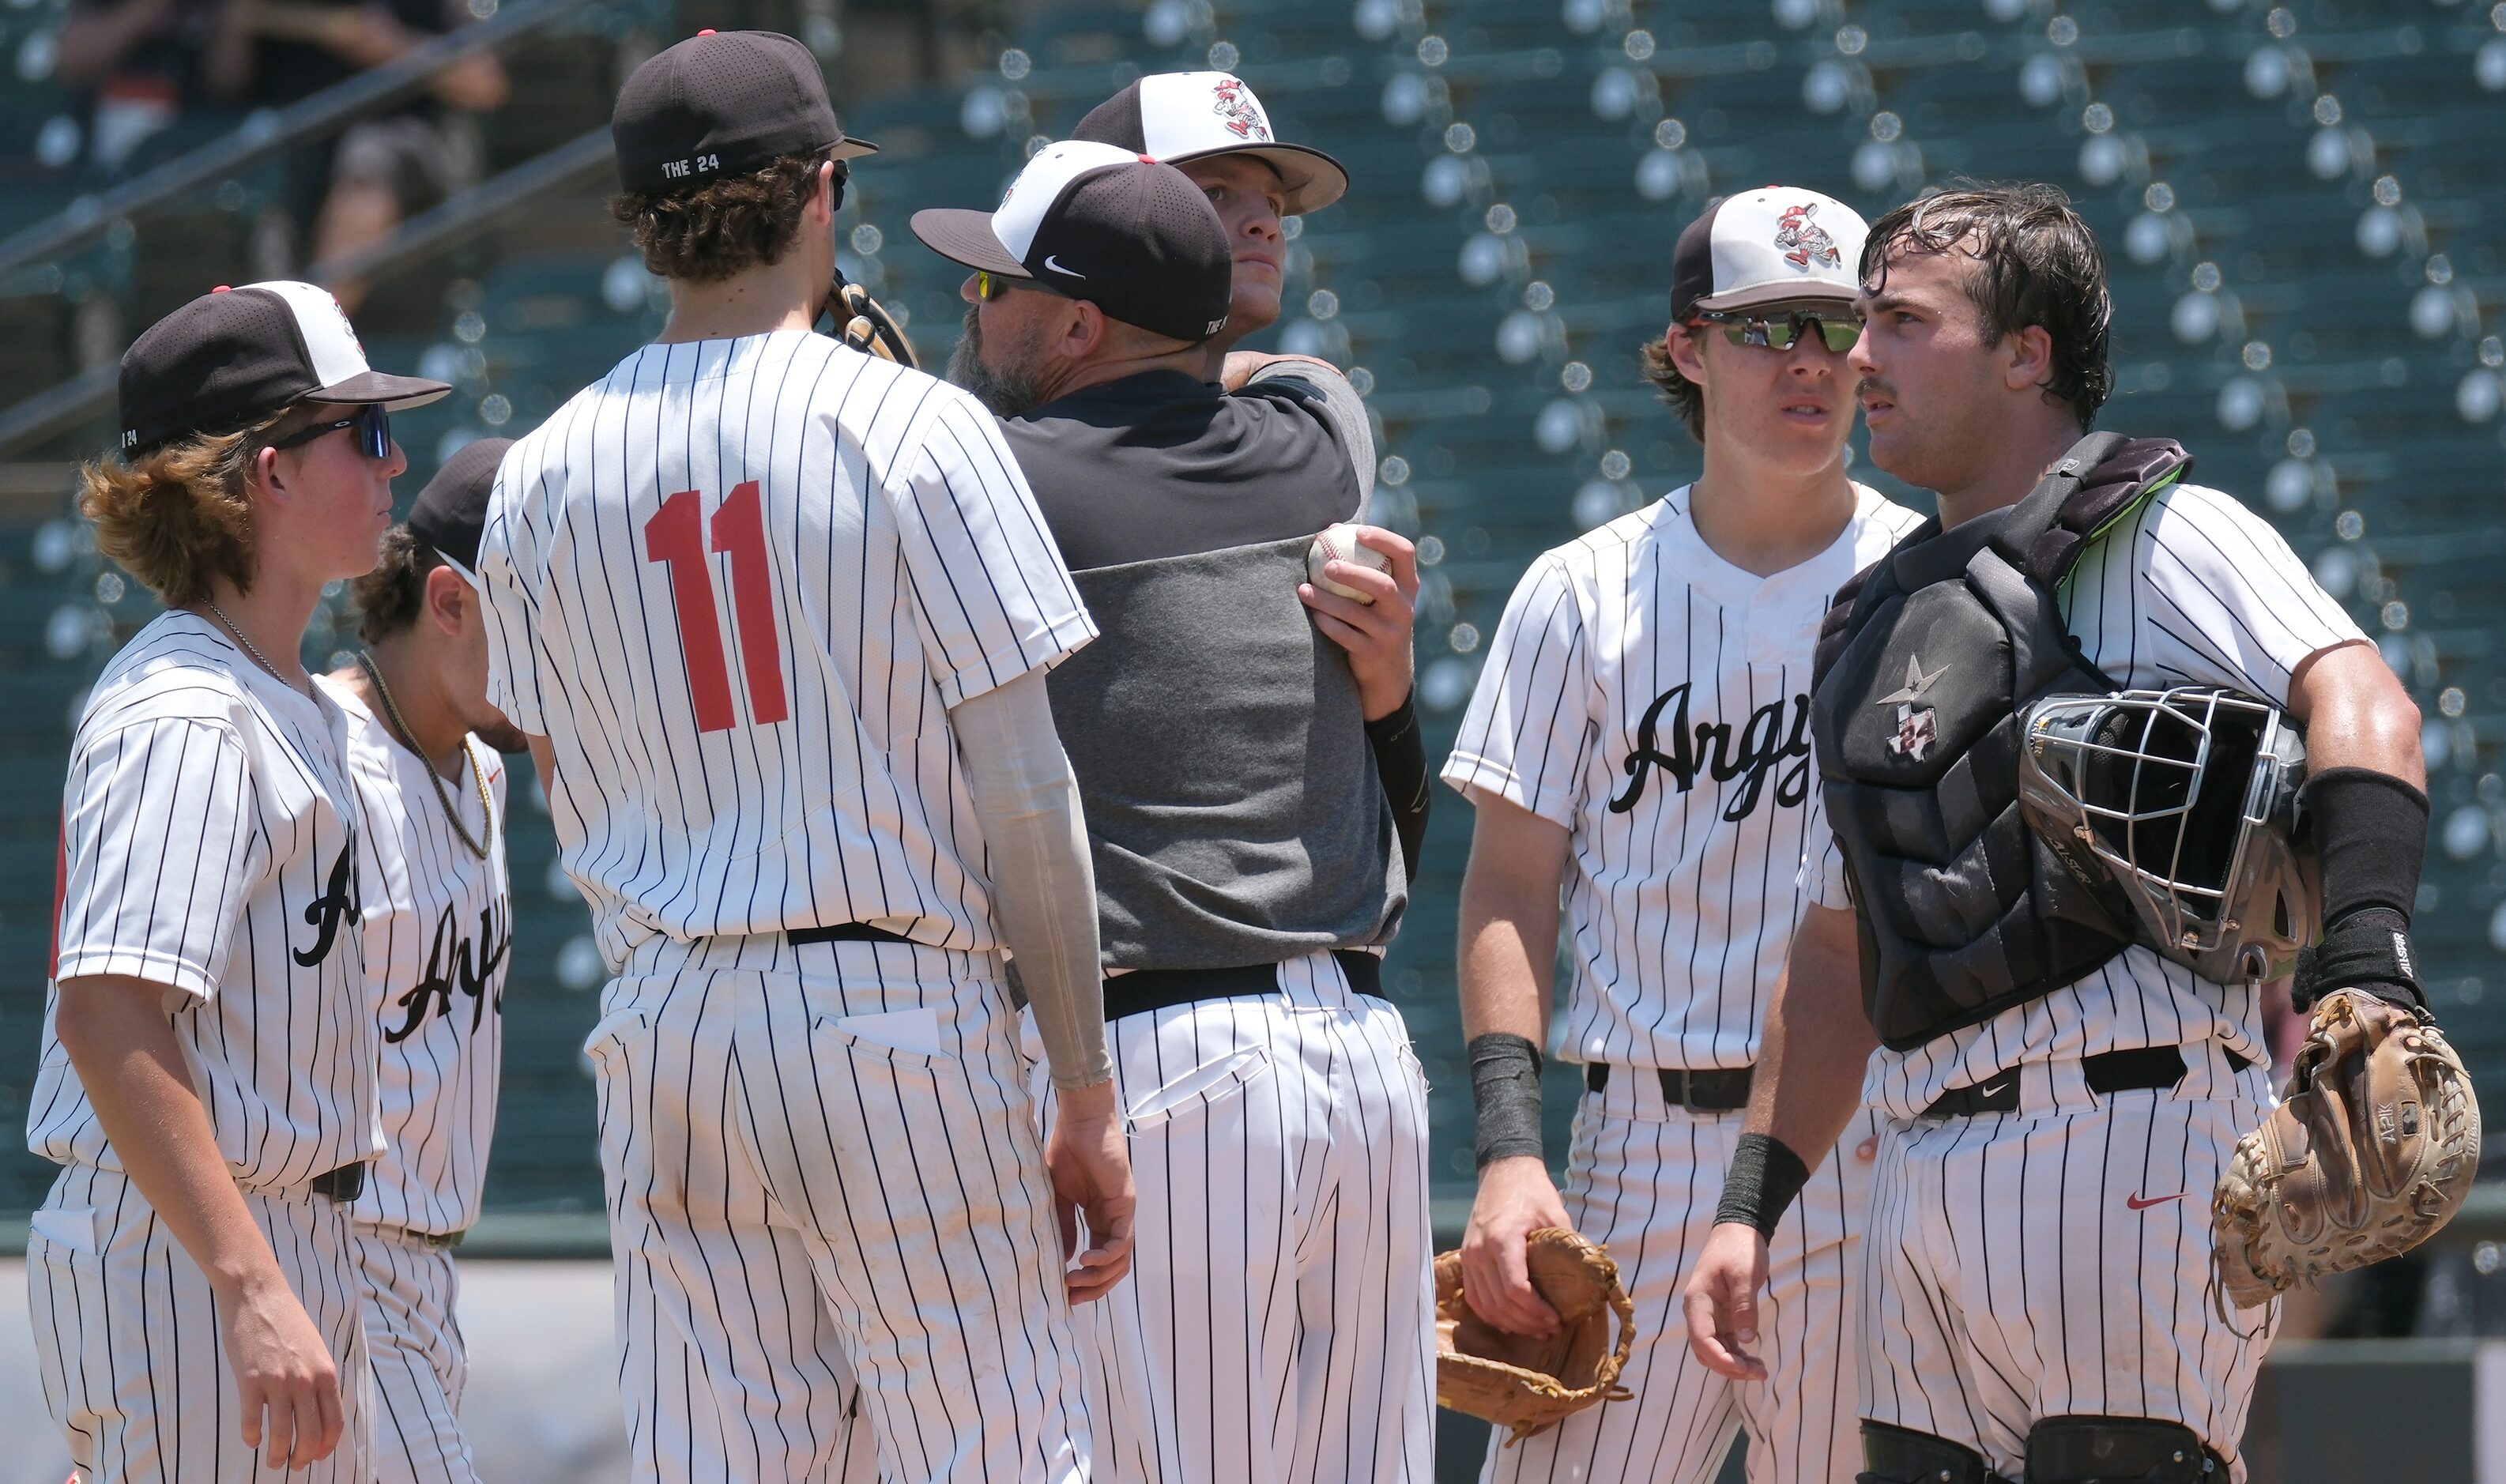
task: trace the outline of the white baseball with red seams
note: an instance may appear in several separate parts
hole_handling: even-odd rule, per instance
[[[1391,567],[1390,558],[1382,552],[1360,543],[1356,535],[1361,528],[1353,524],[1342,522],[1330,525],[1314,539],[1307,555],[1307,579],[1317,588],[1372,606],[1374,598],[1365,592],[1328,579],[1324,573],[1328,563],[1336,559],[1388,573]]]

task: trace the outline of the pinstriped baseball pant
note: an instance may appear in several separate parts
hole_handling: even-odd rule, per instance
[[[1707,1370],[1688,1350],[1680,1291],[1708,1232],[1743,1115],[1694,1112],[1665,1104],[1658,1077],[1619,1068],[1601,1094],[1587,1093],[1579,1106],[1561,1200],[1576,1228],[1610,1251],[1634,1304],[1639,1337],[1621,1381],[1635,1396],[1577,1413],[1550,1431],[1506,1448],[1500,1429],[1482,1476],[1491,1484],[1700,1484],[1714,1479],[1737,1431],[1746,1430],[1750,1484],[1822,1484],[1852,1479],[1860,1465],[1852,1287],[1859,1281],[1862,1230],[1872,1171],[1874,1115],[1860,1113],[1785,1215],[1770,1246],[1769,1289],[1760,1295],[1759,1355],[1771,1372],[1764,1383],[1734,1383]]]
[[[391,1230],[360,1224],[353,1226],[350,1241],[365,1297],[364,1324],[374,1376],[375,1475],[377,1484],[478,1484],[472,1452],[456,1418],[466,1377],[466,1355],[454,1312],[459,1285],[451,1253]]]
[[[2148,1417],[2186,1424],[2243,1479],[2239,1446],[2258,1368],[2278,1319],[2278,1305],[2219,1315],[2213,1306],[2209,1196],[2238,1137],[2273,1106],[2266,1069],[2229,1070],[2205,1044],[2188,1048],[2189,1073],[2176,1089],[2087,1094],[2077,1061],[2023,1065],[2019,1112],[1883,1124],[1866,1250],[1864,1417],[1957,1440],[2014,1478],[2023,1469],[2025,1434],[2036,1419],[2074,1414]]]
[[[47,1406],[62,1426],[83,1484],[364,1484],[370,1476],[372,1383],[361,1318],[362,1300],[349,1251],[350,1220],[343,1207],[303,1191],[243,1191],[244,1202],[313,1324],[327,1343],[340,1378],[346,1427],[332,1455],[301,1471],[266,1467],[239,1440],[239,1397],[222,1343],[214,1295],[204,1275],[125,1175],[91,1166],[65,1166],[33,1220],[27,1254],[29,1303]]]
[[[1103,1396],[1099,1477],[1133,1484],[1429,1484],[1432,1474],[1434,1343],[1424,1082],[1397,1008],[1353,990],[1329,953],[1282,963],[1277,995],[1199,1002],[1123,1017],[1109,1027],[1139,1198],[1133,1271],[1110,1293],[1074,1313],[1090,1384]]]
[[[636,1481],[815,1481],[865,1477],[871,1452],[881,1480],[1075,1484],[1089,1477],[1090,1436],[1041,1149],[1004,987],[961,955],[875,944],[889,963],[885,977],[827,979],[704,966],[615,980],[586,1049],[597,1068],[603,1166],[609,1189],[630,1458]]]

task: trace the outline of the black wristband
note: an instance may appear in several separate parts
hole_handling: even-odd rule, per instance
[[[1715,1222],[1738,1222],[1752,1227],[1771,1242],[1778,1221],[1809,1179],[1809,1170],[1798,1153],[1772,1136],[1760,1133],[1742,1133],[1731,1160],[1715,1215]]]
[[[1468,1045],[1476,1117],[1476,1162],[1482,1169],[1495,1159],[1520,1156],[1545,1157],[1542,1124],[1540,1077],[1543,1058],[1537,1046],[1522,1036],[1491,1032],[1472,1039]]]
[[[2324,995],[2343,988],[2356,988],[2404,1007],[2424,1011],[2426,1001],[2417,981],[2406,918],[2388,908],[2379,906],[2353,911],[2326,932],[2321,943],[2302,956],[2291,998],[2294,1007],[2305,1011]]]
[[[2425,853],[2430,809],[2426,794],[2392,775],[2362,767],[2338,767],[2309,778],[2301,796],[2321,871],[2322,918],[2328,934],[2356,912],[2381,907],[2397,914],[2404,929],[2411,922]]]

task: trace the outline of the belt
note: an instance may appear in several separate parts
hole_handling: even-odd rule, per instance
[[[369,1165],[361,1161],[340,1166],[312,1178],[306,1184],[310,1192],[340,1204],[352,1203],[363,1194]]]
[[[783,934],[787,941],[795,946],[843,941],[865,941],[909,944],[914,941],[909,937],[864,923],[848,922],[839,924],[789,929]]]
[[[2081,1062],[2084,1080],[2094,1093],[2104,1095],[2130,1090],[2172,1088],[2181,1081],[2188,1068],[2180,1049],[2172,1045],[2116,1050],[2085,1057]],[[1923,1118],[1946,1118],[2013,1112],[2020,1107],[2018,1067],[2006,1068],[1974,1084],[1949,1089],[1922,1111]],[[2223,1046],[2223,1055],[2232,1072],[2240,1072],[2253,1065],[2250,1059]]]
[[[1174,1006],[1209,1000],[1275,995],[1279,990],[1277,963],[1200,970],[1141,970],[1110,977],[1103,981],[1104,1013],[1107,1022]],[[1335,950],[1333,954],[1355,992],[1381,999],[1379,956],[1353,950]]]
[[[1724,1113],[1745,1109],[1749,1098],[1753,1070],[1752,1066],[1729,1069],[1653,1069],[1659,1078],[1665,1103],[1694,1112]],[[1612,1071],[1610,1064],[1595,1063],[1587,1065],[1585,1081],[1590,1092],[1597,1094],[1606,1089]]]

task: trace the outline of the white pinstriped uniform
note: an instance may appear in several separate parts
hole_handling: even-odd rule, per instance
[[[349,689],[320,681],[349,719],[348,765],[366,818],[363,925],[368,996],[381,1048],[378,1086],[387,1147],[351,1210],[375,1384],[375,1470],[379,1484],[475,1484],[475,1468],[457,1419],[467,1363],[455,1316],[457,1279],[450,1252],[422,1238],[459,1234],[477,1219],[495,1115],[503,1032],[501,1000],[510,960],[512,912],[505,858],[506,767],[502,759],[472,737],[464,745],[486,780],[491,805],[483,805],[469,765],[444,789],[471,840],[484,843],[485,858],[472,854],[455,833],[417,757]]]
[[[92,689],[74,743],[65,795],[55,974],[29,1119],[29,1148],[65,1167],[31,1223],[28,1291],[46,1397],[86,1481],[367,1480],[370,1434],[369,1376],[346,1210],[305,1188],[311,1178],[378,1153],[376,1032],[364,1007],[356,801],[342,766],[346,718],[266,675],[208,620],[175,610],[148,623],[108,665]],[[239,1440],[239,1404],[207,1281],[122,1170],[52,1026],[61,978],[122,974],[166,986],[165,1006],[222,1155],[339,1370],[348,1425],[334,1454],[303,1472],[267,1471]]]
[[[2258,1123],[2273,1102],[2257,988],[2212,984],[2135,945],[2083,980],[1906,1052],[1879,1052],[1865,1093],[1884,1116],[1864,1284],[1864,1416],[1960,1441],[2015,1476],[2033,1420],[2071,1413],[2144,1416],[2187,1424],[2244,1477],[2238,1451],[2256,1372],[2278,1311],[2222,1322],[2212,1306],[2208,1194],[2238,1134]],[[2225,685],[2285,705],[2292,672],[2310,654],[2364,636],[2273,529],[2227,494],[2177,484],[2086,549],[2060,594],[2064,621],[2089,660],[2123,688]],[[2189,1073],[2175,1088],[2094,1095],[2082,1080],[2082,1057],[2152,1045],[2182,1045]],[[1950,1087],[1971,1085],[2017,1067],[2022,1107],[2014,1113],[1924,1120],[1915,1115]],[[1849,905],[1843,867],[1813,790],[1821,850],[1809,874],[1822,904]],[[2254,1064],[2239,1073],[2221,1054],[2230,1049]]]
[[[979,829],[946,709],[1068,654],[1095,633],[991,418],[966,393],[801,331],[640,350],[507,453],[482,543],[494,704],[555,748],[552,804],[566,870],[587,895],[614,980],[587,1050],[597,1066],[630,1437],[638,1480],[826,1477],[869,1420],[882,1478],[1084,1479],[1090,1441],[1039,1143],[1002,972]],[[784,929],[865,922],[914,940],[790,945]]]
[[[1511,598],[1443,778],[1464,792],[1492,794],[1570,830],[1572,864],[1562,890],[1574,958],[1558,1053],[1570,1061],[1611,1064],[1618,1074],[1579,1107],[1562,1200],[1577,1228],[1612,1251],[1635,1302],[1641,1338],[1624,1379],[1637,1399],[1581,1412],[1555,1431],[1490,1454],[1489,1480],[1709,1480],[1743,1426],[1754,1484],[1849,1478],[1859,1456],[1850,1381],[1851,1317],[1845,1299],[1869,1173],[1856,1132],[1822,1165],[1773,1239],[1763,1330],[1771,1380],[1737,1387],[1708,1372],[1688,1354],[1677,1291],[1711,1220],[1742,1117],[1667,1106],[1651,1068],[1739,1068],[1755,1061],[1766,1004],[1804,904],[1800,879],[1809,784],[1808,695],[1817,625],[1832,594],[1919,519],[1859,485],[1853,517],[1827,550],[1765,579],[1727,563],[1697,533],[1685,488],[1540,557]]]

